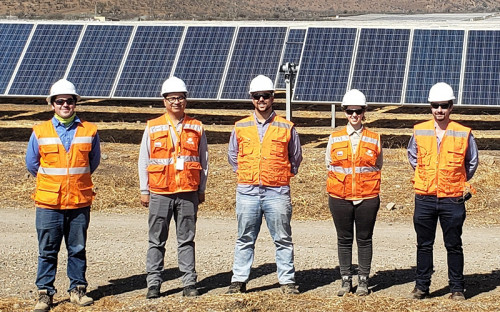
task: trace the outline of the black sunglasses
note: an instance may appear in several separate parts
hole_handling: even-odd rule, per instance
[[[358,114],[356,115],[361,115],[364,111],[364,109],[345,109],[346,114],[351,115],[354,113]]]
[[[449,103],[431,103],[431,107],[435,109],[438,109],[440,107],[443,109],[447,109],[451,106],[450,105]]]
[[[261,97],[266,100],[267,99],[268,99],[274,95],[271,93],[264,93],[260,94],[260,93],[258,94],[252,94],[252,98],[256,100],[260,100]]]
[[[58,99],[54,101],[55,104],[61,106],[65,104],[63,103],[67,103],[68,105],[72,105],[76,104],[76,102],[73,98],[69,98],[67,99]]]

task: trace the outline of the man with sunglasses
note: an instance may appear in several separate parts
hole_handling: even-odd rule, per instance
[[[208,157],[207,140],[201,122],[185,114],[187,90],[185,82],[176,77],[171,77],[163,83],[161,92],[166,113],[159,117],[148,121],[141,143],[138,165],[140,184],[140,201],[143,207],[149,207],[149,243],[146,262],[148,292],[146,298],[151,299],[160,297],[160,288],[163,281],[161,276],[164,266],[165,245],[168,237],[170,223],[173,215],[175,221],[177,241],[178,263],[179,269],[182,273],[183,296],[199,296],[196,286],[197,276],[195,268],[195,236],[198,205],[204,202],[208,170]]]
[[[451,300],[465,300],[464,289],[465,291],[463,270],[464,260],[461,235],[466,215],[465,202],[470,195],[469,190],[474,191],[468,182],[473,177],[478,165],[478,149],[470,128],[450,120],[450,115],[453,108],[453,101],[455,97],[451,86],[443,82],[438,82],[430,90],[428,100],[430,102],[433,119],[416,125],[408,146],[408,159],[415,172],[413,180],[415,195],[414,227],[417,235],[417,253],[416,284],[409,297],[416,299],[428,298],[433,270],[433,248],[438,219],[442,228],[444,244],[447,250],[447,258],[450,295]]]
[[[276,115],[273,109],[274,93],[274,84],[267,76],[259,75],[252,80],[249,91],[254,108],[254,113],[236,123],[230,138],[228,153],[228,160],[237,174],[238,183],[236,191],[236,211],[238,226],[238,235],[235,246],[233,269],[233,274],[230,286],[227,293],[231,294],[245,292],[254,257],[254,248],[261,225],[264,216],[269,230],[276,247],[276,259],[278,278],[281,290],[285,294],[299,294],[295,281],[294,252],[291,234],[291,222],[292,210],[290,195],[290,180],[297,172],[302,159],[302,153],[299,137],[292,122]]]
[[[91,305],[94,300],[86,295],[87,281],[85,275],[87,266],[86,253],[87,232],[90,219],[90,207],[95,196],[91,175],[100,164],[100,142],[96,126],[79,118],[76,114],[76,104],[80,99],[73,84],[63,79],[54,83],[46,100],[55,113],[52,119],[34,127],[28,145],[26,156],[26,165],[29,172],[36,177],[36,189],[33,196],[36,208],[36,223],[39,251],[36,283],[38,290],[39,298],[34,310],[36,312],[49,311],[53,303],[53,297],[56,292],[54,285],[57,268],[57,260],[62,240],[64,239],[68,255],[67,274],[70,281],[69,288],[70,302],[83,306]]]

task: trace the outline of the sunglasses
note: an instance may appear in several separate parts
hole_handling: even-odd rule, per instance
[[[364,113],[364,109],[345,109],[346,114],[351,115],[353,115],[355,113],[358,115],[362,115],[360,114]]]
[[[443,104],[437,103],[431,103],[431,107],[434,109],[438,109],[440,107],[445,110],[446,108],[447,110],[450,106],[450,104],[448,103],[441,103]]]
[[[179,96],[177,97],[165,97],[165,98],[169,103],[173,104],[177,101],[181,102],[185,100],[187,98],[183,96]]]
[[[71,106],[71,105],[75,105],[76,103],[76,101],[72,98],[68,98],[70,99],[58,99],[54,101],[55,104],[61,106],[65,104],[63,103],[66,103]]]
[[[266,100],[273,96],[273,94],[271,93],[264,93],[262,94],[252,94],[252,98],[256,100],[260,100],[261,96],[264,100]]]

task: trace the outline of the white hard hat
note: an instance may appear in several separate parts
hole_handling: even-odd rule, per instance
[[[162,96],[165,96],[165,94],[179,92],[185,93],[187,94],[188,93],[186,85],[183,80],[174,76],[173,76],[164,81],[164,82],[162,86],[161,93]]]
[[[271,79],[263,75],[258,75],[251,81],[250,86],[249,93],[251,94],[255,92],[264,91],[275,91],[274,85]]]
[[[452,87],[448,84],[444,82],[438,82],[432,86],[429,92],[428,101],[431,102],[442,102],[446,101],[455,100],[454,92],[453,91]]]
[[[350,106],[367,106],[366,99],[365,95],[360,91],[357,89],[351,89],[345,93],[344,97],[343,97],[341,106],[343,107]]]
[[[59,80],[53,84],[50,90],[50,95],[46,98],[48,105],[52,104],[51,101],[52,97],[59,95],[66,95],[64,94],[72,95],[76,96],[78,102],[80,100],[80,96],[77,93],[74,84],[69,81],[65,79],[61,79]]]

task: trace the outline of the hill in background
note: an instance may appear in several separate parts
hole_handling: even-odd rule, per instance
[[[104,16],[108,19],[125,20],[135,19],[152,20],[252,20],[316,20],[327,19],[340,15],[351,15],[375,13],[394,13],[405,14],[428,13],[458,13],[491,12],[500,11],[500,2],[493,0],[403,0],[398,1],[388,0],[367,1],[363,0],[306,0],[300,1],[278,0],[249,0],[245,1],[225,0],[71,0],[2,0],[0,6],[0,16],[15,16],[19,18],[54,19],[76,19],[89,18],[95,15]]]

